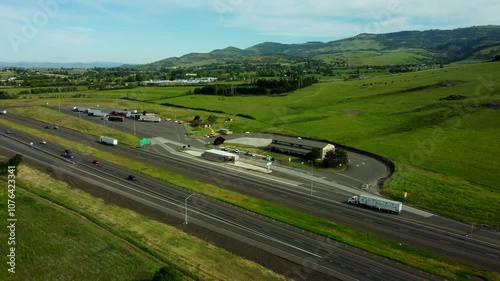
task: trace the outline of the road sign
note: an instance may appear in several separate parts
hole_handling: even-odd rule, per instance
[[[151,143],[150,139],[144,138],[140,140],[140,146],[145,146],[143,145],[149,144]]]

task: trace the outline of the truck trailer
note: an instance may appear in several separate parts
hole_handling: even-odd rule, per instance
[[[73,111],[80,112],[85,112],[90,108],[86,107],[73,107]]]
[[[89,116],[100,117],[105,117],[109,115],[107,112],[103,112],[101,111],[99,112],[95,111],[91,113],[89,113]]]
[[[140,115],[139,117],[138,115],[138,119],[136,115],[136,120],[140,121],[151,122],[160,122],[161,120],[161,118],[157,116],[150,116],[144,115]]]
[[[114,145],[113,146],[118,144],[118,140],[116,139],[104,136],[102,136],[99,138],[99,142],[110,145]]]
[[[371,208],[380,210],[399,214],[402,210],[402,203],[397,201],[390,200],[383,198],[367,195],[361,195],[357,196],[353,196],[346,201],[350,204],[358,205]]]
[[[95,116],[93,115],[98,114],[102,112],[102,110],[100,109],[89,109],[84,112],[86,113],[90,116]]]

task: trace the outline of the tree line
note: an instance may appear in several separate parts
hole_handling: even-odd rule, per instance
[[[75,86],[69,86],[65,87],[59,87],[61,88],[55,87],[33,88],[28,91],[26,90],[19,93],[21,94],[39,94],[50,93],[69,92],[73,92],[78,91],[78,88]]]
[[[286,79],[281,78],[279,79],[257,79],[251,83],[236,85],[221,84],[207,85],[203,87],[194,89],[193,93],[196,95],[209,95],[228,96],[251,95],[274,95],[286,93],[302,88],[306,87],[318,82],[318,81],[313,75],[308,77],[301,77]]]

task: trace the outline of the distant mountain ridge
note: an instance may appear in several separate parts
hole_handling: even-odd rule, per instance
[[[127,67],[142,69],[156,69],[176,67],[199,67],[212,64],[269,63],[290,63],[308,60],[318,60],[329,64],[357,66],[372,65],[416,64],[435,63],[449,63],[469,60],[474,61],[490,60],[500,53],[500,25],[487,25],[445,30],[405,31],[382,34],[370,34],[364,33],[349,38],[327,42],[309,42],[298,44],[287,44],[272,42],[265,42],[243,49],[230,46],[223,49],[217,49],[207,53],[191,53],[178,57],[172,57],[151,63],[139,65],[124,64],[115,62],[65,63],[41,62],[18,62],[14,63],[0,62],[0,67],[39,68],[62,68]]]
[[[190,53],[180,57],[173,57],[137,67],[146,68],[177,67],[184,66],[200,66],[215,63],[238,63],[262,61],[271,63],[275,60],[313,59],[329,62],[347,63],[353,65],[409,64],[420,63],[448,63],[469,60],[489,60],[500,53],[500,26],[496,25],[478,26],[448,30],[406,31],[382,34],[371,34],[363,33],[350,38],[327,42],[308,42],[300,44],[285,44],[273,42],[264,42],[245,49],[230,47],[214,50],[208,53]]]

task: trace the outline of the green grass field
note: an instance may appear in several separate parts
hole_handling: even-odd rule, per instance
[[[177,229],[149,219],[129,210],[106,204],[101,200],[75,189],[69,188],[67,184],[55,180],[36,170],[23,166],[18,168],[16,196],[16,253],[17,261],[15,274],[8,273],[5,262],[1,267],[0,280],[149,280],[155,271],[165,264],[173,265],[182,271],[184,280],[248,280],[252,277],[258,280],[285,280],[285,278],[261,266],[216,247],[208,245],[205,241],[192,237]],[[0,205],[5,212],[1,213],[0,218],[6,225],[7,193],[2,188]],[[7,243],[1,243],[0,251],[7,254]],[[1,186],[6,186],[6,181],[0,180]],[[6,235],[1,235],[3,241],[7,239]]]

